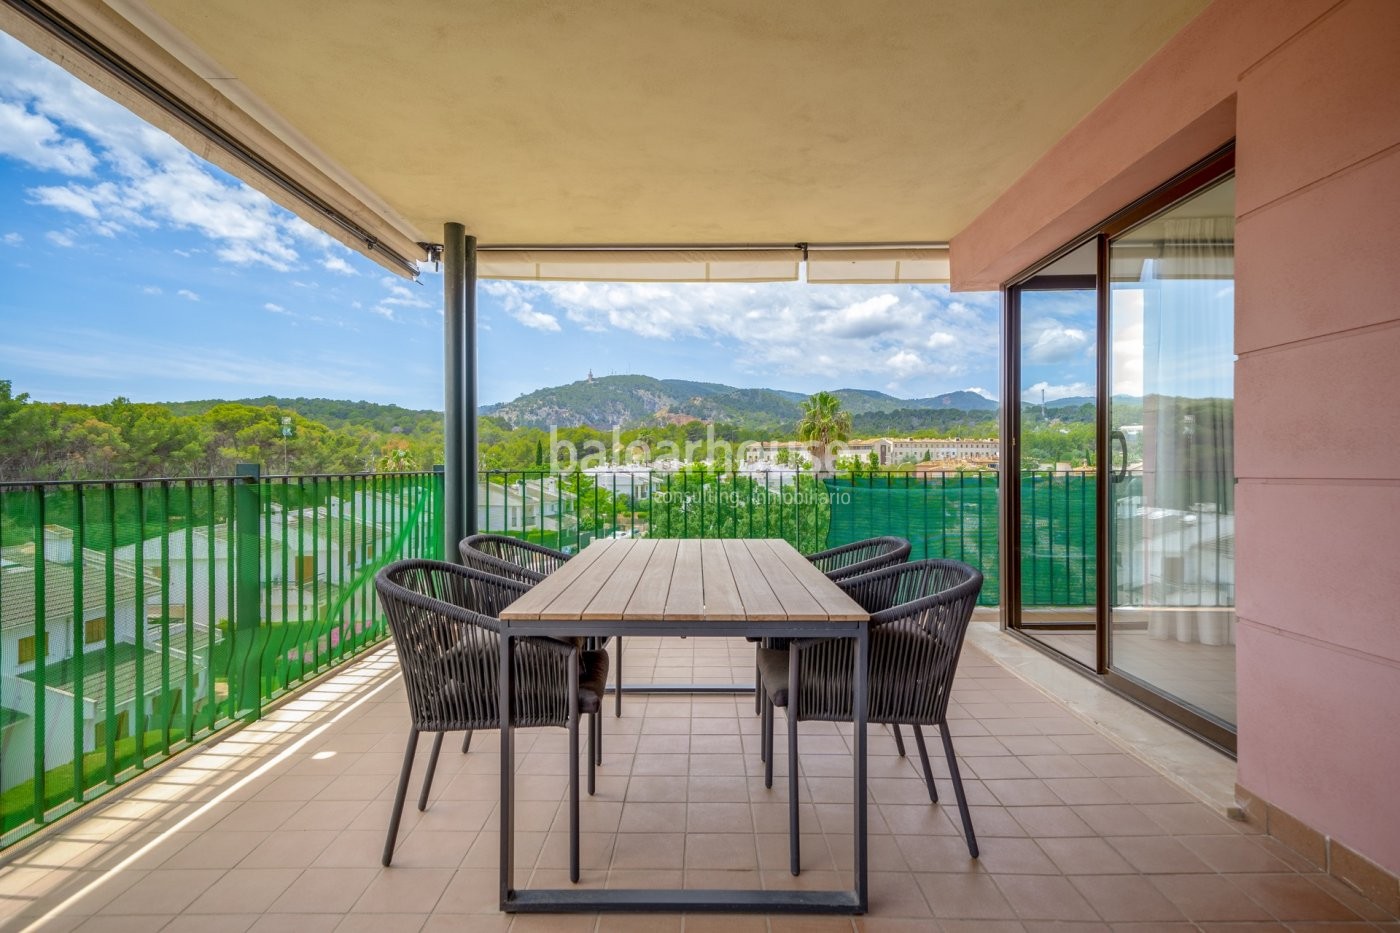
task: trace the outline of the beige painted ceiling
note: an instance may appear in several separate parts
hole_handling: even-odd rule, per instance
[[[427,240],[440,239],[444,221],[462,222],[484,245],[880,243],[947,242],[1200,9],[1207,0],[594,0],[583,2],[519,0],[144,0],[144,5],[204,59],[204,75],[263,104],[319,156],[371,191]],[[142,0],[108,0],[120,11]]]

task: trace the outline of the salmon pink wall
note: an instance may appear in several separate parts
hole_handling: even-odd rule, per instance
[[[1400,873],[1400,612],[1400,0],[1217,0],[1087,117],[951,244],[954,286],[993,288],[1233,136],[1237,139],[1236,431],[1238,612],[1239,784],[1393,873]]]

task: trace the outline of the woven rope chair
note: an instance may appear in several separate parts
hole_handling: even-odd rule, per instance
[[[976,859],[978,849],[946,719],[949,696],[964,637],[983,582],[982,573],[961,562],[940,559],[911,562],[839,581],[842,589],[871,614],[868,680],[868,722],[913,725],[931,801],[938,802],[921,727],[928,724],[939,728],[969,852]],[[792,639],[787,649],[760,648],[759,663],[765,698],[761,737],[764,754],[766,787],[772,784],[775,705],[787,708],[791,871],[796,876],[800,870],[798,807],[798,723],[804,720],[846,722],[852,721],[854,639]]]
[[[463,562],[466,566],[534,585],[563,565],[572,556],[563,552],[508,536],[489,534],[477,534],[466,537],[459,542],[459,551]],[[615,716],[621,717],[622,685],[622,637],[616,635],[615,649],[616,684],[615,689]]]
[[[892,536],[882,536],[855,542],[808,555],[807,559],[834,582],[876,570],[904,563],[912,552],[912,546],[907,540]],[[755,714],[762,714],[761,692],[758,686],[761,678],[755,659]],[[770,639],[762,642],[764,647],[786,648],[787,639]],[[760,642],[759,637],[747,637],[750,642]],[[900,748],[903,755],[901,739]]]
[[[500,728],[498,704],[500,611],[528,590],[528,585],[448,563],[428,560],[402,560],[384,567],[375,578],[376,590],[388,620],[409,701],[411,726],[382,859],[386,867],[391,862],[420,732],[436,733],[418,803],[419,810],[425,810],[444,733]],[[608,664],[606,652],[582,651],[572,642],[546,638],[519,638],[514,655],[515,692],[512,697],[512,724],[523,727],[560,726],[569,731],[570,877],[577,883],[579,872],[579,718],[584,713],[590,716],[590,745],[597,733]],[[588,794],[595,792],[594,755],[589,751]]]
[[[863,540],[808,555],[807,559],[834,582],[906,562],[913,548],[907,540],[892,536],[883,536]]]

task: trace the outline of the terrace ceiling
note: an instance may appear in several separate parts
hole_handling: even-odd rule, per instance
[[[443,222],[460,222],[485,245],[943,243],[953,237],[1204,6],[1207,0],[747,0],[542,2],[323,0],[57,0],[51,5],[129,24],[334,181],[354,193],[407,241],[441,239]]]

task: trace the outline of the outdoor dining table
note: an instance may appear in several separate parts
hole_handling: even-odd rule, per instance
[[[514,884],[514,732],[507,722],[501,729],[500,906],[505,912],[722,912],[863,914],[868,908],[867,835],[867,700],[868,614],[787,542],[780,539],[714,540],[607,539],[594,542],[501,612],[500,709],[509,709],[515,639],[528,636],[650,636],[803,638],[808,637],[848,637],[854,639],[853,756],[854,857],[852,890],[663,889],[520,889]],[[684,685],[678,689],[704,690],[702,685]]]

